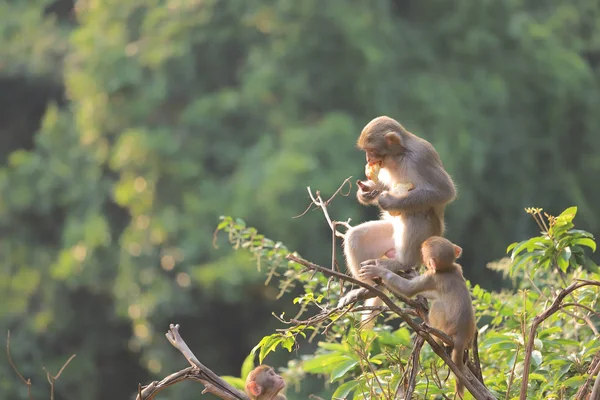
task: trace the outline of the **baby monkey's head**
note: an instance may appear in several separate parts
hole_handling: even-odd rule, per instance
[[[462,253],[462,248],[454,244],[447,239],[439,236],[432,236],[423,242],[421,246],[421,251],[424,264],[431,270],[437,272],[442,272],[451,268]]]

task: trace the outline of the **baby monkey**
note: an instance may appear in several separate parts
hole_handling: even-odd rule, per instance
[[[455,262],[462,252],[462,248],[439,236],[432,236],[422,243],[421,250],[423,261],[428,270],[424,274],[409,280],[405,279],[391,271],[377,265],[377,260],[366,261],[361,264],[360,277],[364,279],[370,279],[381,278],[383,282],[389,289],[410,297],[420,294],[431,300],[429,315],[429,324],[433,327],[442,331],[452,338],[454,345],[451,357],[454,363],[462,370],[464,365],[464,350],[468,349],[473,339],[476,327],[470,293],[466,285],[461,266]],[[465,386],[457,379],[456,384],[456,392],[462,400]],[[434,336],[437,342],[443,346],[442,340]]]
[[[263,364],[252,370],[247,376],[245,390],[251,400],[286,400],[286,396],[279,393],[286,385],[282,377],[276,373],[273,368],[267,365]]]

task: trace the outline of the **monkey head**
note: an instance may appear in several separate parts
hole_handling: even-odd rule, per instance
[[[247,393],[251,399],[270,399],[275,397],[286,385],[282,377],[275,372],[273,368],[264,364],[257,367],[248,374],[245,388]]]
[[[386,116],[380,116],[369,122],[363,129],[357,141],[357,147],[366,152],[366,158],[368,165],[373,165],[377,164],[384,167],[389,156],[396,156],[401,155],[404,151],[403,140],[407,132],[402,125],[395,120]]]
[[[423,242],[421,246],[421,250],[423,262],[430,271],[440,272],[449,269],[462,254],[462,248],[454,244],[447,239],[439,236],[432,236]]]

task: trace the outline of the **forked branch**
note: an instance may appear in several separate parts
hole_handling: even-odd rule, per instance
[[[170,324],[170,330],[165,334],[170,343],[181,352],[188,361],[191,366],[168,376],[159,382],[155,381],[144,387],[143,390],[138,390],[138,394],[135,400],[148,400],[153,398],[158,392],[167,387],[185,380],[193,380],[198,381],[203,384],[205,388],[202,393],[210,393],[224,400],[249,400],[248,396],[232,386],[205,366],[198,360],[182,338],[179,333],[179,325]]]

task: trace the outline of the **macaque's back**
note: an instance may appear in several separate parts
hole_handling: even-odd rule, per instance
[[[434,275],[439,294],[430,306],[430,321],[431,325],[452,337],[456,336],[459,332],[468,333],[469,338],[474,330],[474,314],[470,295],[464,279],[459,269],[445,272],[436,272]]]

